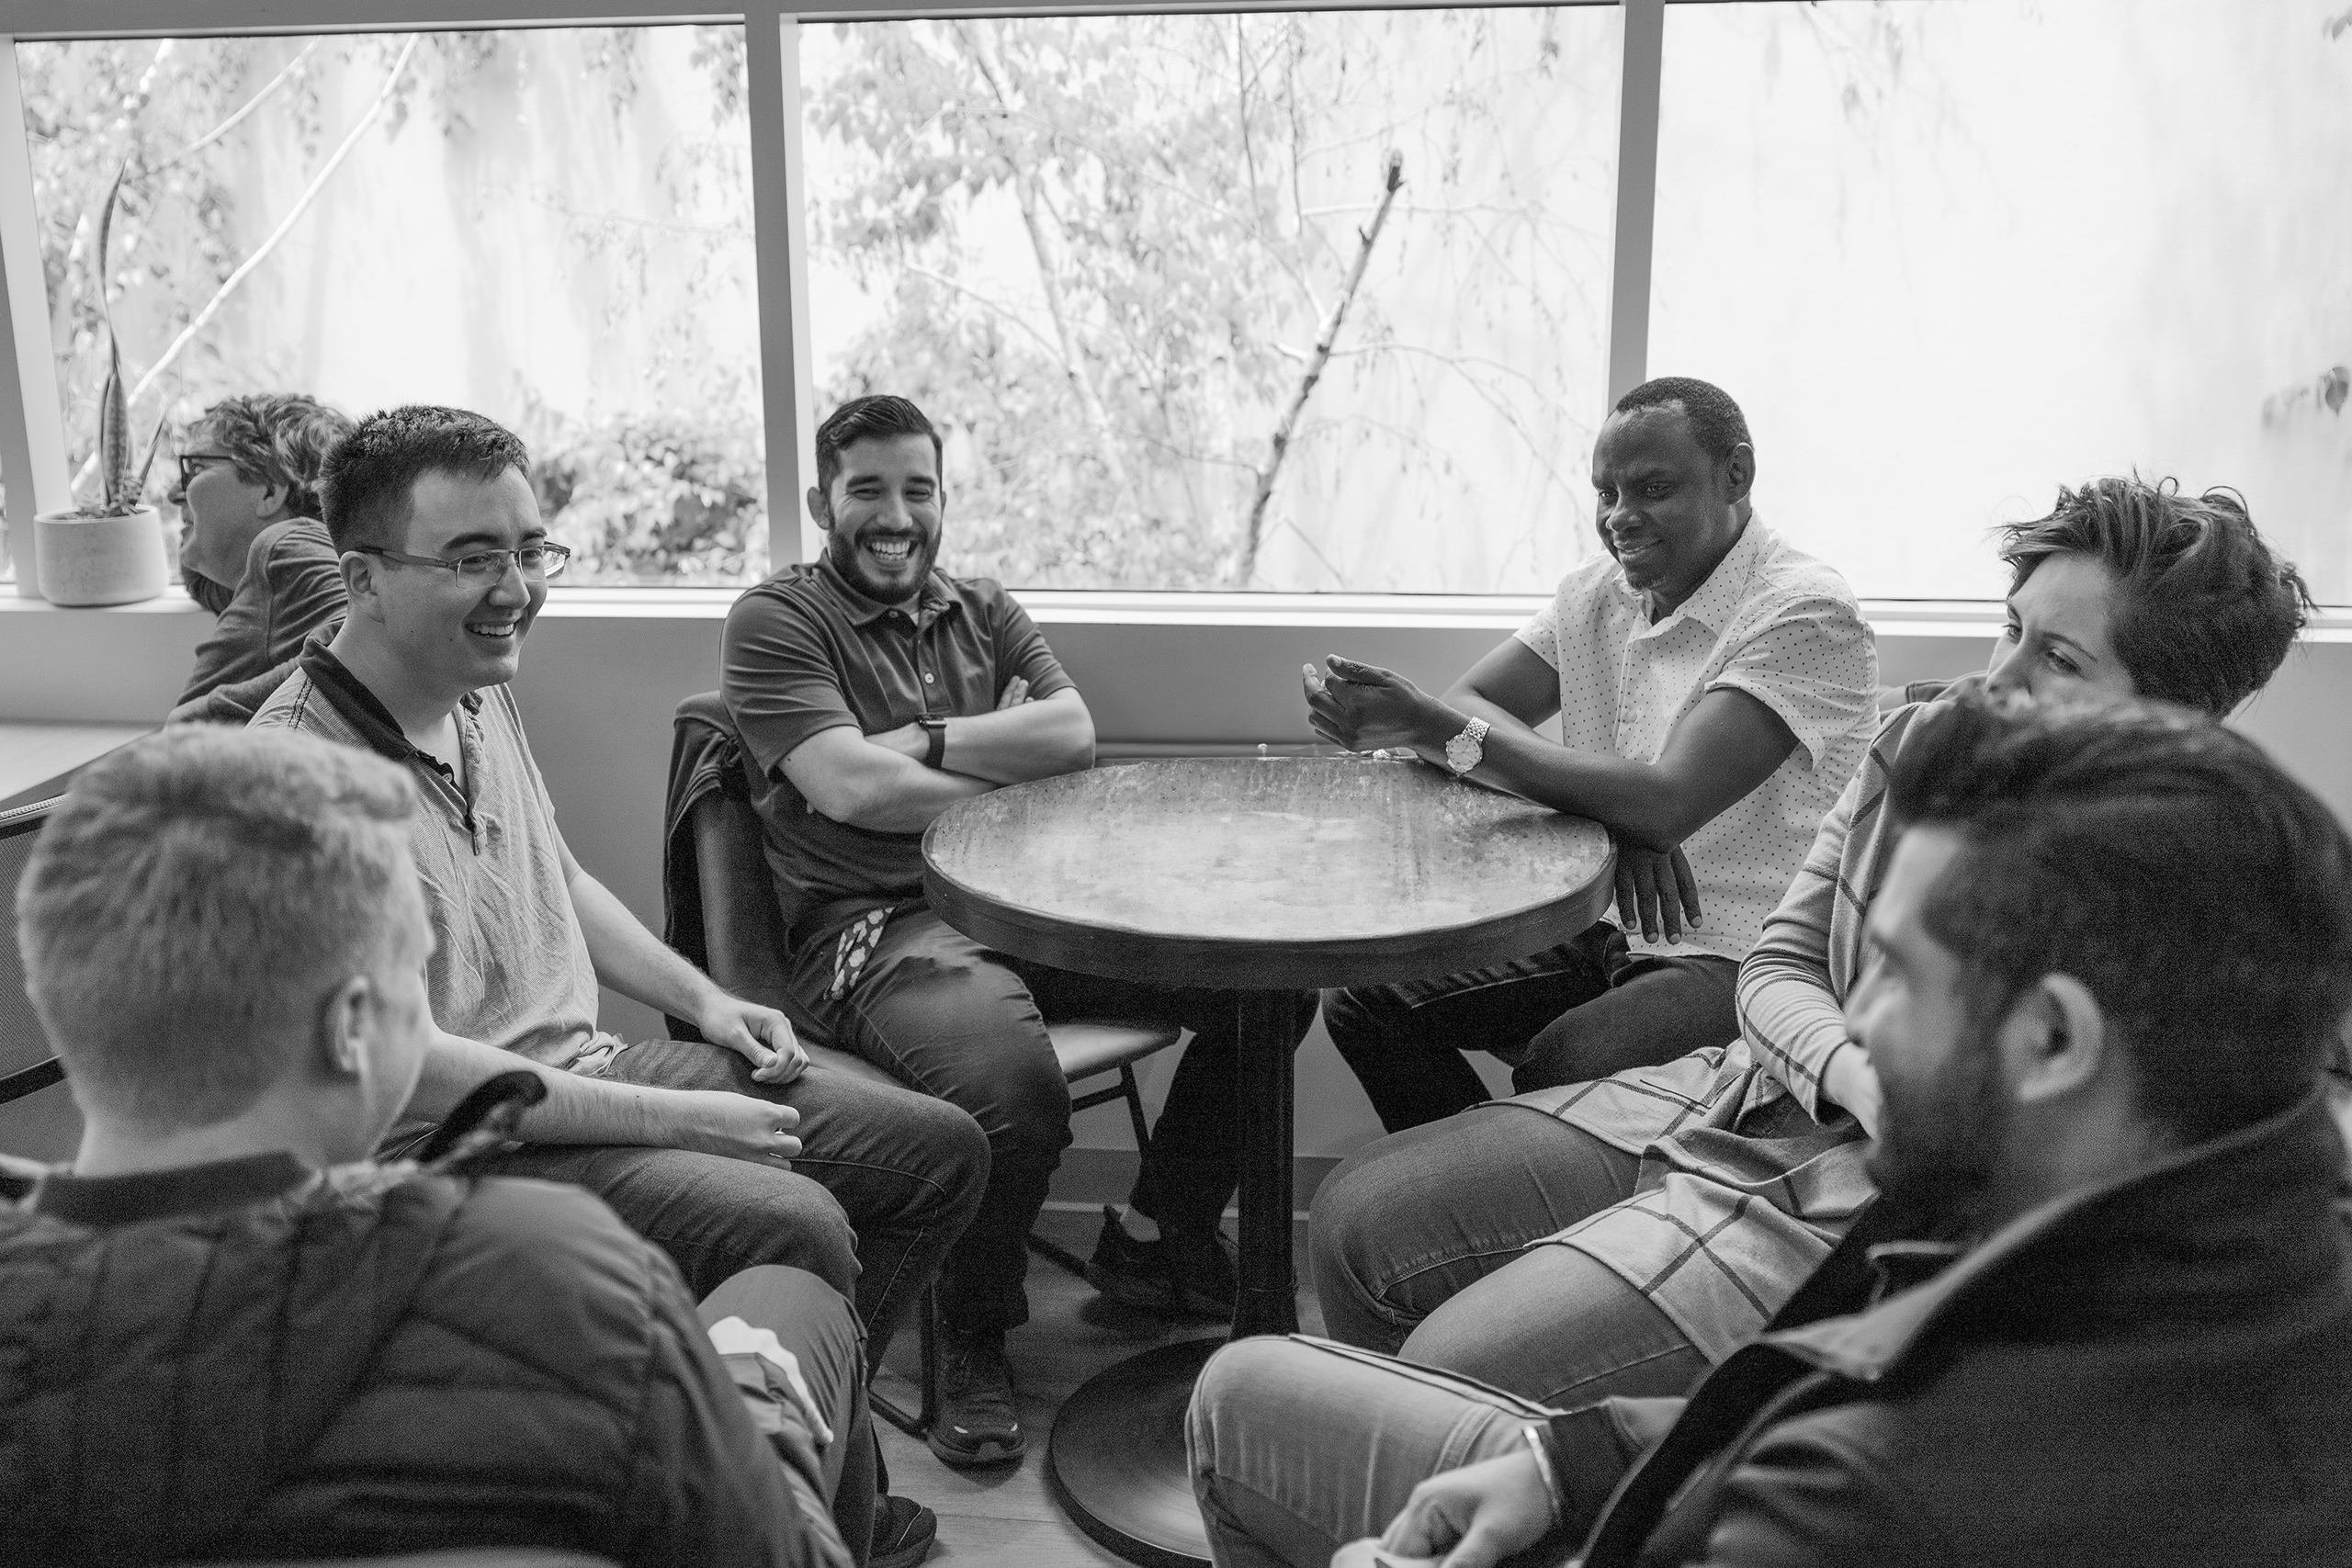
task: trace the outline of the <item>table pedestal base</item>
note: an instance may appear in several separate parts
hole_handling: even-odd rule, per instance
[[[1145,1568],[1210,1568],[1206,1539],[1192,1486],[1185,1443],[1186,1412],[1196,1378],[1208,1358],[1227,1342],[1222,1338],[1204,1338],[1158,1348],[1114,1365],[1087,1381],[1063,1404],[1054,1421],[1046,1456],[1046,1479],[1057,1502],[1086,1534],[1113,1552]]]

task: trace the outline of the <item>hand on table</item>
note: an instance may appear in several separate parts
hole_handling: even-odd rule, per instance
[[[1532,1450],[1522,1447],[1500,1457],[1437,1475],[1415,1487],[1407,1504],[1379,1539],[1374,1559],[1433,1559],[1444,1568],[1487,1568],[1535,1543],[1554,1524],[1554,1504]]]
[[[788,1169],[791,1159],[802,1152],[802,1142],[791,1134],[800,1116],[795,1109],[749,1096],[717,1090],[665,1090],[673,1122],[664,1145]]]
[[[715,990],[694,1021],[707,1043],[738,1053],[752,1064],[753,1080],[764,1084],[785,1084],[798,1078],[809,1064],[787,1019],[778,1010]]]
[[[1310,665],[1304,666],[1304,684],[1311,725],[1319,736],[1345,750],[1357,752],[1389,749],[1442,753],[1444,743],[1467,722],[1439,701],[1426,694],[1402,674],[1333,655],[1327,660],[1328,677]]]
[[[1679,845],[1663,853],[1622,837],[1614,837],[1616,899],[1619,925],[1629,933],[1637,929],[1644,940],[1657,941],[1663,930],[1665,942],[1678,943],[1686,926],[1696,929],[1702,915],[1694,875]]]

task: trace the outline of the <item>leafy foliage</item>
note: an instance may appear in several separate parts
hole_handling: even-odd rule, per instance
[[[1253,495],[1272,489],[1275,519],[1315,549],[1303,519],[1318,502],[1297,460],[1308,446],[1323,472],[1363,459],[1442,473],[1452,458],[1425,441],[1413,411],[1449,395],[1516,436],[1532,469],[1548,474],[1562,439],[1590,433],[1582,412],[1563,413],[1566,370],[1484,357],[1464,337],[1408,341],[1398,312],[1430,309],[1400,294],[1408,269],[1443,256],[1469,287],[1448,304],[1479,330],[1504,329],[1566,355],[1597,333],[1597,307],[1560,276],[1591,262],[1560,254],[1577,242],[1546,192],[1478,164],[1514,130],[1481,85],[1498,69],[1539,94],[1561,54],[1550,14],[1498,25],[1496,13],[1461,11],[1425,25],[1395,15],[1152,16],[842,25],[808,89],[814,243],[882,306],[820,389],[821,404],[879,389],[910,396],[950,427],[958,565],[1027,586],[1251,587]],[[1431,155],[1408,164],[1390,260],[1350,305],[1338,358],[1346,384],[1317,395],[1292,451],[1276,427],[1314,366],[1317,330],[1346,289],[1385,185],[1390,137],[1406,128]],[[1427,37],[1449,39],[1445,61],[1413,58]]]
[[[766,558],[765,477],[753,430],[693,424],[682,420],[622,420],[592,428],[555,423],[533,442],[536,487],[553,537],[575,551],[571,571],[601,581],[727,581],[759,572]]]
[[[236,287],[256,243],[292,213],[247,210],[258,164],[344,179],[327,161],[353,128],[347,84],[387,96],[372,135],[470,138],[484,112],[503,113],[550,59],[543,34],[481,32],[285,39],[125,39],[21,45],[18,52],[53,341],[73,470],[95,479],[108,506],[149,502],[150,469],[133,467],[129,432],[153,420],[183,426],[219,396],[293,384],[293,347],[264,333],[208,331],[209,312],[271,310],[266,288]],[[562,495],[571,512],[551,525],[582,552],[574,576],[736,577],[764,567],[763,490],[758,446],[731,405],[732,388],[681,344],[655,343],[645,379],[663,396],[682,384],[694,392],[658,422],[617,418],[560,430],[524,398],[526,432],[553,442],[548,493]],[[557,227],[564,241],[642,294],[649,245],[707,243],[712,237],[600,212],[562,211]],[[577,87],[616,121],[643,111],[643,29],[582,29],[575,51],[586,73]],[[741,28],[695,28],[691,60],[709,87],[714,125],[741,127],[743,111]],[[665,184],[691,197],[712,186],[748,189],[748,170],[681,136],[661,145]],[[198,330],[143,397],[134,385],[193,322]]]

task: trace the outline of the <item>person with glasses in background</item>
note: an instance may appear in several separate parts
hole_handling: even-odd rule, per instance
[[[347,416],[305,394],[281,393],[229,397],[209,408],[189,431],[167,499],[183,515],[181,570],[189,595],[219,618],[214,631],[199,645],[188,682],[169,720],[243,723],[291,671],[294,660],[311,637],[331,637],[341,622],[345,599],[338,557],[321,517],[316,481],[330,446],[353,427]]]
[[[403,764],[423,796],[410,838],[437,941],[427,972],[436,1032],[395,1142],[436,1122],[489,1077],[535,1063],[549,1093],[519,1124],[524,1143],[488,1168],[585,1186],[673,1258],[698,1298],[745,1268],[772,1263],[807,1269],[853,1299],[872,1346],[879,1348],[972,1218],[988,1178],[988,1144],[972,1117],[943,1100],[809,1065],[783,1013],[729,994],[658,939],[571,854],[530,750],[511,687],[524,642],[570,552],[548,539],[520,439],[479,413],[411,405],[368,416],[331,454],[321,481],[326,522],[340,557],[351,609],[332,644],[313,647],[251,722],[318,734]],[[668,1016],[692,1021],[701,1039],[628,1043],[597,1027],[600,982]],[[928,1510],[890,1498],[875,1522],[875,1562],[919,1562],[937,1526]]]

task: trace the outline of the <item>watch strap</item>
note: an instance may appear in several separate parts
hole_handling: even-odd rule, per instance
[[[946,719],[943,717],[927,717],[918,721],[927,733],[926,766],[935,771],[944,768]]]

